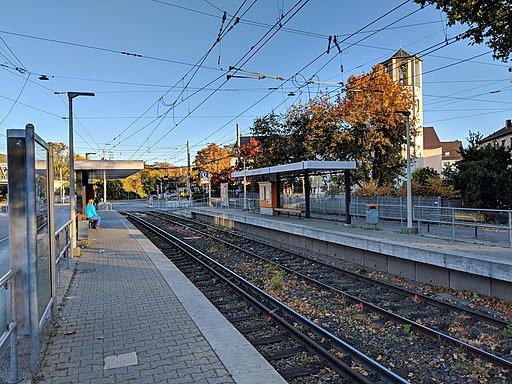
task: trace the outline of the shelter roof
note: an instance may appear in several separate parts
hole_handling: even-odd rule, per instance
[[[102,179],[105,173],[106,179],[118,179],[125,178],[144,169],[144,161],[136,160],[75,160],[74,167],[76,171],[87,171],[92,179]]]
[[[346,170],[355,169],[356,165],[355,161],[304,161],[268,167],[247,170],[243,171],[233,172],[231,177],[245,177],[281,174],[302,174],[306,172],[319,173],[326,173]]]

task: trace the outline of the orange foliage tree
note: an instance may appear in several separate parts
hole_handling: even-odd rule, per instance
[[[345,121],[345,127],[340,132],[339,138],[340,142],[338,156],[351,156],[356,160],[358,168],[355,173],[359,183],[374,180],[380,185],[392,183],[398,175],[403,173],[405,160],[402,154],[406,140],[406,130],[404,116],[395,111],[407,111],[413,108],[413,100],[411,92],[403,86],[392,81],[391,77],[385,72],[384,66],[379,64],[373,68],[372,73],[349,77],[346,89],[346,95],[343,99],[338,97],[338,106],[341,120]],[[412,137],[416,135],[415,124],[411,115],[410,124]]]
[[[281,164],[303,160],[356,160],[357,168],[352,174],[352,180],[360,186],[373,179],[379,186],[393,183],[404,170],[405,161],[402,154],[406,140],[406,132],[404,116],[395,112],[412,110],[414,98],[408,89],[393,81],[380,63],[368,74],[350,77],[347,83],[345,96],[337,95],[333,97],[327,93],[322,93],[308,102],[295,105],[283,115],[270,114],[256,120],[251,130],[257,136],[260,147],[263,166]],[[415,135],[415,122],[410,118],[411,136]]]
[[[230,150],[226,148],[222,148],[215,143],[209,144],[209,146],[198,151],[194,161],[198,173],[208,172],[210,176],[210,182],[212,186],[212,189],[218,190],[221,182],[225,182],[232,181],[230,174],[235,170],[231,165],[231,158],[232,158]]]

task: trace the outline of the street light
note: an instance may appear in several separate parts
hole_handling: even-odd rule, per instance
[[[73,98],[80,96],[95,96],[95,94],[90,92],[67,92],[69,104],[69,161],[70,183],[70,208],[71,230],[72,250],[76,249],[77,244],[76,239],[76,224],[75,195],[75,189],[74,184],[75,180],[74,173],[74,157],[73,134],[73,119],[72,102]]]
[[[407,185],[407,198],[406,196],[407,204],[407,231],[412,233],[412,195],[411,178],[410,155],[410,122],[409,120],[411,113],[410,111],[402,111],[398,110],[394,112],[401,114],[405,116],[406,132],[406,159],[407,177],[406,181]]]

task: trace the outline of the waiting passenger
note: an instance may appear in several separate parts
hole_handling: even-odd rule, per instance
[[[87,218],[88,220],[92,220],[92,229],[100,228],[101,217],[97,214],[96,209],[94,205],[94,201],[93,199],[89,199],[86,208],[86,212]]]

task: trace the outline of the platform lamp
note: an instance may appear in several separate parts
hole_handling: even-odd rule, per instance
[[[74,173],[74,157],[73,134],[73,120],[72,101],[75,97],[82,96],[95,96],[95,94],[90,92],[67,92],[69,104],[69,161],[70,183],[70,209],[71,231],[71,236],[72,252],[76,249],[77,245],[76,236],[76,226],[75,193],[75,189],[74,184],[75,180]]]
[[[411,175],[410,150],[410,119],[411,111],[407,110],[396,110],[395,113],[401,114],[405,116],[406,134],[406,182],[407,194],[406,198],[407,202],[407,231],[412,232],[412,198]]]

